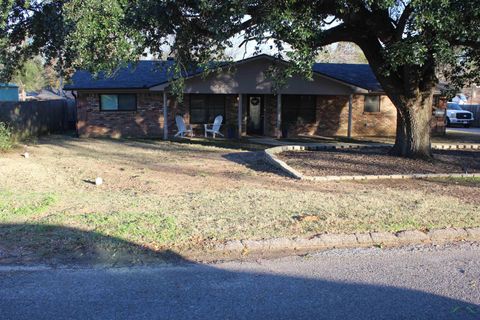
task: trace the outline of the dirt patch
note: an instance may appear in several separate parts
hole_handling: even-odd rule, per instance
[[[294,168],[306,175],[312,176],[347,175],[378,175],[428,173],[476,173],[480,172],[480,151],[474,150],[434,150],[434,158],[430,160],[409,159],[396,157],[388,155],[388,148],[380,147],[368,148],[320,151],[290,151],[279,154],[279,157]]]
[[[321,233],[345,233],[452,227],[474,227],[480,225],[480,180],[441,179],[428,181],[353,181],[314,183],[289,178],[262,161],[262,152],[161,141],[82,139],[60,136],[50,136],[27,148],[31,156],[27,159],[21,156],[23,149],[0,155],[0,261],[13,261],[19,257],[39,260],[62,256],[91,261],[92,257],[125,256],[122,252],[146,249],[161,252],[168,250],[179,251],[195,248],[208,248],[216,244],[231,240],[248,239],[309,237]],[[90,182],[102,176],[104,183],[98,187]]]

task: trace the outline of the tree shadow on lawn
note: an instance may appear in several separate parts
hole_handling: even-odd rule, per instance
[[[289,177],[284,172],[278,169],[267,163],[264,159],[263,152],[240,152],[236,153],[232,153],[224,154],[222,157],[230,161],[241,165],[247,168],[258,172],[265,173],[269,173],[277,175],[284,177]]]
[[[43,256],[56,263],[83,264],[89,265],[107,261],[131,262],[147,257],[151,263],[166,262],[175,263],[161,268],[106,269],[79,268],[11,271],[0,271],[0,307],[3,319],[53,318],[86,319],[126,318],[199,319],[429,319],[478,319],[480,310],[474,304],[429,293],[409,289],[351,282],[306,278],[265,271],[241,271],[213,265],[206,265],[195,263],[170,250],[154,252],[123,240],[89,232],[55,226],[25,225],[5,225],[0,225],[0,245],[13,251],[32,250],[31,254],[41,258]],[[109,246],[120,250],[104,250]],[[3,263],[9,263],[8,258],[3,257]],[[32,258],[31,263],[40,262]]]
[[[43,137],[38,140],[37,144],[53,145],[63,147],[77,148],[81,146],[87,149],[90,142],[97,143],[110,144],[116,146],[126,146],[142,150],[151,151],[176,152],[180,154],[185,153],[191,154],[193,152],[206,155],[225,152],[226,151],[221,149],[232,149],[250,151],[257,151],[264,150],[266,146],[254,144],[247,141],[206,139],[193,140],[186,138],[176,138],[167,140],[153,139],[139,139],[129,138],[116,139],[104,137],[90,138],[78,138],[65,135],[52,135],[47,137]]]
[[[0,264],[11,263],[43,263],[57,265],[73,263],[77,265],[110,265],[123,266],[164,262],[187,262],[176,254],[168,250],[157,252],[118,238],[106,236],[100,233],[53,225],[37,224],[0,224]]]
[[[146,154],[135,152],[136,149],[148,151],[160,151],[170,153],[172,158],[185,159],[190,159],[190,164],[196,159],[217,161],[226,159],[231,162],[236,163],[258,172],[271,173],[276,175],[287,176],[282,172],[274,168],[266,163],[263,159],[263,151],[245,151],[226,153],[229,150],[213,149],[207,149],[198,144],[192,144],[185,148],[186,144],[176,143],[164,143],[152,140],[120,140],[97,138],[91,140],[97,144],[93,145],[88,144],[89,140],[83,140],[66,137],[57,136],[50,139],[43,140],[40,144],[49,145],[53,145],[58,147],[67,148],[80,156],[95,156],[95,153],[99,153],[103,157],[112,158],[120,164],[131,165],[132,163],[141,168],[147,167],[152,170],[164,170],[192,176],[202,173],[202,169],[180,167],[176,161],[166,162],[152,154]],[[106,148],[101,151],[97,151],[98,144],[108,144],[119,145],[133,149],[123,149],[116,151],[112,151]],[[209,171],[208,175],[223,177],[227,175],[223,172],[213,172]],[[82,145],[82,141],[87,142]],[[232,174],[228,171],[228,175]]]

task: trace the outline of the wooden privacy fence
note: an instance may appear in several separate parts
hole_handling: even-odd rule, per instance
[[[23,136],[32,135],[37,135],[67,131],[75,128],[75,108],[74,104],[66,100],[49,100],[47,101],[4,102],[0,102],[0,122],[4,122],[11,126],[17,133]]]
[[[480,105],[461,105],[461,108],[465,110],[469,111],[473,113],[474,120],[471,126],[480,127]]]

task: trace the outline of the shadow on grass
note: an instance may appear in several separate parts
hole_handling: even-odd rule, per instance
[[[233,149],[252,151],[258,151],[266,149],[268,146],[260,144],[254,143],[246,139],[240,139],[242,140],[234,139],[218,138],[214,139],[206,138],[191,138],[185,137],[187,138],[175,138],[170,141],[180,143],[207,146],[211,146],[215,147]]]
[[[278,169],[267,163],[264,159],[263,152],[240,152],[238,153],[230,153],[223,155],[223,158],[246,167],[252,170],[263,173],[272,173],[279,176],[288,177],[284,172]]]
[[[405,319],[479,319],[478,307],[470,303],[426,292],[390,286],[355,282],[352,277],[346,276],[349,280],[336,281],[323,279],[321,269],[313,279],[270,271],[260,267],[234,269],[194,263],[171,251],[152,251],[122,240],[95,233],[54,226],[24,225],[0,225],[0,242],[4,263],[8,262],[8,251],[15,258],[23,259],[24,263],[47,257],[51,261],[72,263],[76,265],[84,263],[93,264],[107,261],[128,262],[145,259],[152,261],[165,261],[177,263],[189,262],[180,266],[173,265],[163,268],[103,269],[79,268],[27,271],[0,270],[0,307],[3,319],[52,319],[57,318],[80,319],[151,319],[155,318],[172,319]],[[341,274],[351,275],[355,267],[342,267]]]
[[[188,261],[169,250],[154,251],[130,242],[117,238],[108,236],[92,231],[84,231],[77,229],[53,225],[31,224],[0,224],[0,263],[43,263],[55,265],[59,264],[104,265],[126,266],[131,265],[143,265],[153,263],[172,262],[179,263]]]
[[[172,141],[144,140],[132,140],[128,139],[120,140],[105,138],[91,138],[96,143],[90,144],[88,139],[74,139],[62,136],[53,136],[47,139],[43,139],[39,144],[51,145],[67,149],[80,157],[96,157],[97,155],[121,165],[131,165],[156,171],[166,171],[195,177],[203,171],[196,167],[182,166],[177,160],[190,159],[190,164],[197,160],[216,161],[223,159],[239,164],[259,172],[265,172],[279,174],[279,172],[264,162],[262,157],[263,151],[267,146],[251,144],[246,140],[236,141],[218,140],[195,138],[195,140],[187,139],[177,139]],[[211,176],[226,177],[226,172],[210,170],[206,173]],[[217,147],[226,149],[205,148],[205,146]],[[105,146],[100,153],[99,146]],[[94,181],[83,180],[88,184]],[[110,148],[120,146],[123,148]],[[238,150],[240,152],[228,152]]]

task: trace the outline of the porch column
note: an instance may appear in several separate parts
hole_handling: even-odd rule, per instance
[[[238,99],[238,139],[241,139],[242,135],[243,109],[243,95],[241,94],[239,94]]]
[[[348,126],[347,137],[350,138],[351,138],[352,132],[352,118],[353,100],[353,96],[351,93],[349,96],[349,100],[348,117]]]
[[[282,134],[281,125],[281,113],[282,109],[281,100],[281,95],[279,92],[277,95],[277,109],[276,118],[277,138],[281,138]]]
[[[163,139],[166,140],[168,139],[168,106],[167,93],[165,89],[163,92]]]

